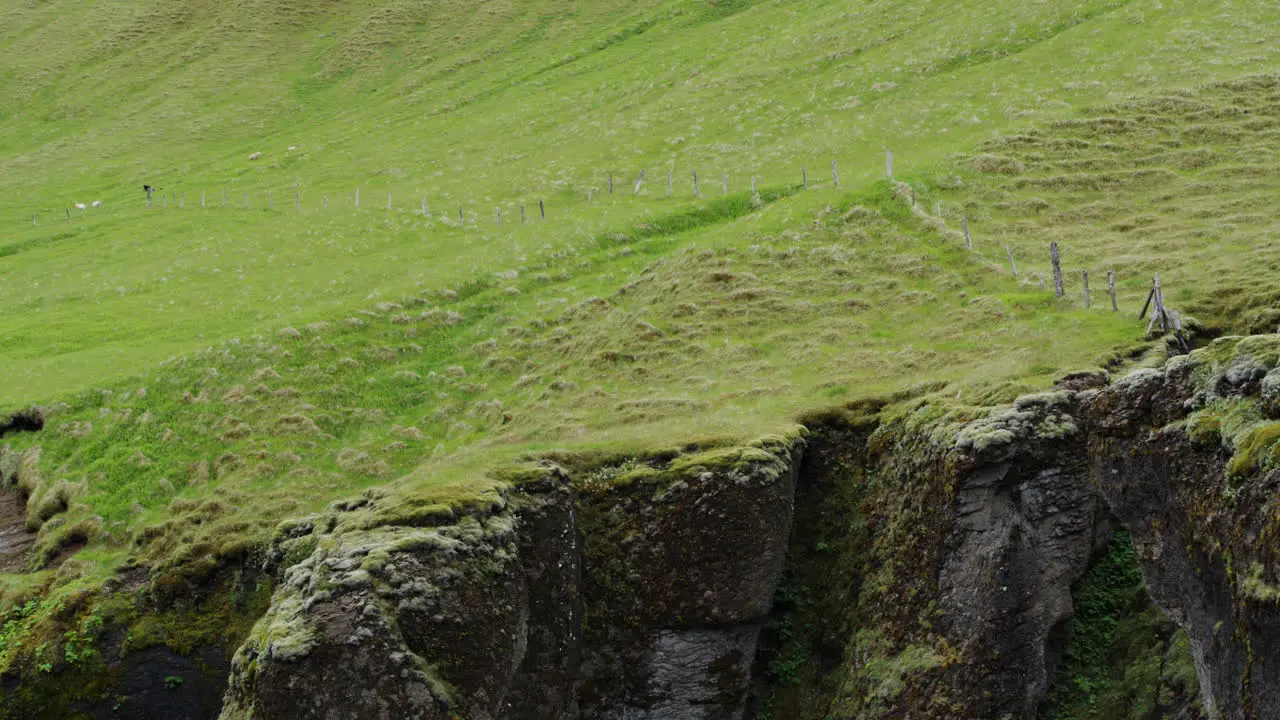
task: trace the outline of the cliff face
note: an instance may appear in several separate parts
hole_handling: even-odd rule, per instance
[[[789,537],[797,444],[781,444],[684,459],[680,468],[654,468],[601,480],[574,496],[560,468],[547,466],[489,507],[452,525],[430,528],[385,526],[343,532],[340,517],[300,526],[295,542],[311,537],[316,550],[285,572],[285,581],[251,638],[236,655],[222,718],[525,718],[544,717],[729,719],[741,717],[761,623],[768,613]]]
[[[1006,408],[962,408],[928,400],[857,406],[808,420],[806,432],[740,447],[671,455],[570,473],[550,461],[510,470],[508,489],[460,514],[396,515],[391,497],[375,492],[283,527],[269,562],[282,569],[269,607],[234,657],[223,703],[188,716],[235,718],[680,718],[1023,718],[1063,716],[1048,706],[1060,669],[1081,661],[1082,615],[1128,613],[1131,600],[1098,606],[1088,587],[1129,535],[1151,597],[1189,636],[1189,649],[1169,639],[1172,627],[1133,652],[1158,655],[1149,681],[1134,670],[1142,699],[1122,698],[1121,711],[1156,717],[1280,717],[1280,588],[1276,538],[1280,481],[1280,337],[1221,339],[1204,349],[1110,384],[1102,373],[1072,377],[1056,391],[1024,397]],[[1177,652],[1193,657],[1196,680],[1164,671]]]

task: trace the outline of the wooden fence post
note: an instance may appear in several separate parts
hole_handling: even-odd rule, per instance
[[[273,210],[274,206],[273,201],[273,193],[269,189],[268,193],[269,209]]]
[[[1110,297],[1113,311],[1118,311],[1114,274],[1114,271],[1109,270],[1107,273],[1109,290]]]
[[[807,169],[802,165],[802,184],[804,189],[807,189],[808,186],[807,181]]]
[[[633,194],[637,194],[639,193],[643,183],[645,175],[645,171],[641,169],[635,184]]]
[[[1064,293],[1064,287],[1060,264],[1060,255],[1058,245],[1055,241],[1051,243],[1050,250],[1051,262],[1054,279],[1055,295],[1059,298],[1063,297]]]
[[[913,186],[909,186],[910,192],[911,204],[912,208],[916,206],[916,192]]]
[[[1163,300],[1162,291],[1158,271],[1154,276],[1154,292],[1156,307],[1159,314],[1161,328],[1162,332],[1167,332],[1167,315]]]
[[[295,191],[295,209],[300,212],[300,191]]]
[[[360,191],[358,186],[355,190],[354,203],[356,209],[359,209]]]
[[[967,222],[967,216],[962,216],[962,227],[967,249],[971,252],[973,249],[970,233]]]
[[[68,207],[66,210],[66,218],[69,222],[71,219],[69,209]]]
[[[1087,308],[1091,308],[1091,300],[1089,287],[1088,272],[1087,270],[1081,270],[1085,307]]]
[[[693,189],[696,197],[700,197],[700,193],[699,188],[697,174],[695,169],[692,173]]]
[[[888,179],[892,181],[893,179],[893,155],[891,150],[886,150],[886,174]]]
[[[525,225],[525,205],[521,204],[520,207],[520,223]]]
[[[496,208],[495,211],[496,220],[496,224],[501,228],[502,222],[501,208]]]
[[[327,211],[327,194],[323,194],[325,195],[322,195],[322,209],[326,209]]]
[[[539,202],[540,215],[541,219],[545,220],[545,210],[544,201],[540,199]]]
[[[32,215],[32,224],[33,226],[37,226],[36,218],[36,214],[34,212]]]
[[[667,180],[668,192],[667,194],[669,198],[673,193],[672,169],[668,168],[667,171]]]
[[[611,171],[608,176],[608,191],[611,196],[614,190],[614,185],[613,174]]]
[[[837,166],[837,162],[834,158],[831,163],[834,187],[839,189],[840,185],[840,181]]]
[[[167,207],[167,192],[163,193],[162,194],[162,207]]]
[[[758,195],[757,189],[756,180],[755,176],[751,176],[751,190],[753,197]]]
[[[458,212],[459,220],[460,224],[465,226],[465,219],[463,211],[463,207],[460,203],[458,207]]]
[[[421,212],[424,217],[428,216],[428,213],[426,196],[423,196],[421,203]]]
[[[1018,277],[1018,272],[1015,260],[1010,247],[1006,244],[1006,250],[1011,266],[1012,274],[1014,278]]]
[[[148,209],[152,208],[152,197],[153,191],[149,186],[146,191],[147,197],[147,205]]]

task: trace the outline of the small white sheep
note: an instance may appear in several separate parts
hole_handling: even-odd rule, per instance
[[[87,206],[83,203],[78,203],[78,202],[73,205],[79,210],[85,210]]]
[[[98,200],[94,200],[91,205],[92,207],[97,208],[101,206],[102,202]]]
[[[289,152],[290,151],[294,151],[298,148],[296,146],[292,146],[292,145],[288,147]]]
[[[249,160],[254,161],[260,159],[262,155],[261,152],[254,152],[249,156]]]

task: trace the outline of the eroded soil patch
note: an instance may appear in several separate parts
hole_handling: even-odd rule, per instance
[[[24,503],[19,493],[10,491],[0,491],[0,573],[18,573],[24,569],[25,554],[34,541],[35,535],[25,529],[25,512]]]

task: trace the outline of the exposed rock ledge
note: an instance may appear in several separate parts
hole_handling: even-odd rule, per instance
[[[828,667],[818,717],[1034,717],[1048,686],[1062,629],[1072,614],[1071,587],[1120,520],[1131,530],[1153,598],[1190,633],[1204,700],[1212,715],[1230,719],[1280,717],[1280,625],[1276,525],[1280,459],[1260,440],[1277,408],[1277,337],[1217,340],[1210,348],[1106,386],[1105,378],[1073,378],[1072,389],[1021,398],[1013,407],[971,414],[922,408],[860,428],[858,472],[892,490],[878,498],[871,539],[858,551],[895,569],[873,592],[861,578],[846,589],[850,609],[877,601],[854,620],[894,636],[886,652],[931,659],[895,686],[866,686],[863,651],[848,640]],[[381,527],[336,534],[308,528],[319,544],[309,558],[289,569],[268,614],[236,656],[222,718],[653,718],[742,718],[752,683],[752,664],[788,549],[797,481],[821,489],[823,447],[802,467],[802,439],[760,447],[685,473],[648,471],[571,491],[562,471],[550,464],[486,511],[446,527]]]
[[[758,634],[785,559],[799,447],[799,442],[707,455],[707,466],[605,482],[574,497],[559,467],[537,468],[490,508],[443,527],[382,527],[325,533],[326,520],[301,524],[293,534],[318,543],[308,558],[288,569],[269,611],[236,655],[222,719],[253,719],[564,718],[740,718]]]

